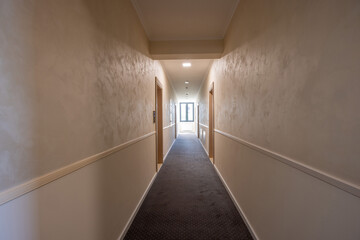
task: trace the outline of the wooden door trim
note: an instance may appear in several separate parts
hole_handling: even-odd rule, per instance
[[[163,87],[161,83],[158,79],[159,78],[155,77],[155,102],[156,122],[155,126],[156,136],[156,158],[155,156],[156,162],[156,171],[158,171],[158,163],[162,163],[163,161],[163,110],[162,112],[163,106]],[[159,96],[159,91],[160,89],[161,94],[160,98]]]

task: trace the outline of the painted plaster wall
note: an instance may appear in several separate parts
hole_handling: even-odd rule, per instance
[[[157,69],[158,69],[156,76],[160,76],[158,78],[161,83],[163,90],[163,129],[163,143],[163,156],[165,156],[172,144],[175,139],[175,126],[172,124],[175,124],[175,105],[177,101],[174,89],[171,83],[167,79],[166,75],[162,68],[160,63],[157,60],[156,63],[158,65]],[[172,128],[168,126],[173,125]]]
[[[200,124],[200,129],[202,132],[202,135],[200,131],[200,140],[207,151],[209,151],[209,119],[209,92],[211,84],[214,82],[214,71],[213,66],[216,61],[215,60],[212,64],[207,77],[203,82],[201,85],[198,95],[197,102],[199,105],[199,121],[201,125]]]
[[[166,155],[169,151],[175,139],[175,125],[171,125],[173,126],[167,128],[163,130],[163,135],[164,141],[163,154],[164,160],[166,156]]]
[[[330,175],[358,186],[360,185],[360,161],[358,161],[360,136],[360,115],[357,104],[360,100],[360,69],[357,65],[360,61],[360,29],[358,25],[360,21],[360,1],[300,1],[296,0],[252,1],[240,1],[225,38],[225,52],[222,58],[214,62],[208,77],[199,93],[200,115],[200,122],[208,126],[208,89],[211,82],[215,81],[215,128],[239,138],[290,158]],[[215,133],[215,162],[219,170],[261,239],[335,239],[343,234],[344,239],[359,239],[359,233],[354,223],[359,222],[359,198],[290,167],[284,167],[277,164],[275,159],[267,158],[217,133]],[[320,201],[305,201],[303,195],[316,196]],[[342,229],[333,227],[340,223],[345,225]],[[314,221],[297,222],[306,219],[318,219]],[[265,195],[261,194],[267,189],[273,189]],[[309,192],[314,185],[314,193]]]
[[[199,138],[203,146],[208,153],[209,151],[209,129],[210,128],[206,127],[200,125],[200,138]]]
[[[360,198],[357,197],[281,162],[272,158],[267,155],[252,149],[216,132],[215,137],[215,165],[242,209],[258,239],[271,240],[293,240],[316,239],[336,240],[340,239],[355,240],[360,238]]]
[[[155,134],[145,139],[124,149],[48,184],[16,199],[0,206],[0,239],[13,240],[36,240],[43,239],[60,240],[65,239],[88,240],[113,240],[118,238],[124,229],[155,173],[155,159],[149,156],[155,156]]]
[[[109,0],[104,1],[86,0],[64,1],[46,0],[5,0],[0,3],[0,129],[0,192],[23,182],[148,133],[155,129],[152,119],[155,95],[154,91],[155,75],[165,85],[164,124],[169,122],[169,114],[170,98],[174,102],[174,94],[170,93],[166,78],[159,63],[150,59],[148,51],[148,41],[130,1],[126,0],[121,1]]]
[[[87,0],[64,1],[20,0],[0,1],[0,193],[4,190],[80,160],[155,131],[151,113],[155,108],[155,75],[164,87],[164,126],[170,125],[170,110],[176,101],[173,89],[167,80],[160,63],[149,58],[148,41],[130,1],[107,0],[103,1]],[[0,206],[0,239],[116,239],[125,227],[155,173],[155,134],[143,140]],[[164,141],[165,148],[172,143],[174,136],[169,135]]]
[[[175,91],[171,83],[167,79],[167,77],[164,72],[161,65],[158,61],[155,61],[157,65],[157,71],[156,76],[158,76],[160,82],[161,82],[163,89],[163,127],[166,127],[175,123],[175,105],[177,102]],[[172,117],[169,116],[172,115]]]
[[[226,37],[225,56],[213,66],[217,87],[216,116],[216,128],[304,163],[358,185],[360,184],[360,162],[357,158],[360,154],[360,115],[357,104],[360,100],[360,69],[358,65],[360,58],[360,29],[357,23],[360,22],[360,2],[348,0],[344,1],[285,1],[279,0],[270,2],[260,1],[241,1]]]

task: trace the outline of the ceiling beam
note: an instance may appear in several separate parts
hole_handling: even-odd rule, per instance
[[[224,50],[224,40],[180,40],[178,41],[150,41],[150,53],[155,60],[181,59],[216,59],[221,57]]]

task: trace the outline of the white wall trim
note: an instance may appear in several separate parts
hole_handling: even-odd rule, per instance
[[[209,156],[208,152],[204,146],[201,140],[198,138],[198,139],[202,146],[207,155],[208,156]]]
[[[142,204],[148,193],[157,175],[157,173],[155,173],[149,184],[141,198],[133,212],[126,225],[118,238],[118,240],[122,240],[125,236],[133,221]]]
[[[325,172],[302,163],[290,158],[274,152],[270,150],[246,141],[230,134],[221,131],[215,128],[215,132],[216,132],[237,142],[243,145],[277,160],[294,168],[312,176],[340,189],[349,193],[357,197],[360,197],[360,186],[354,184]]]
[[[163,163],[164,162],[166,158],[174,144],[176,139],[174,139],[171,145],[168,150],[163,159]]]
[[[99,160],[118,151],[126,148],[138,142],[155,134],[155,131],[149,133],[135,139],[129,141],[107,150],[102,152],[86,158],[73,163],[51,172],[36,178],[30,180],[24,183],[11,188],[0,193],[0,205],[1,205],[23,195],[43,186],[51,182],[67,175]]]
[[[225,181],[217,168],[215,164],[213,164],[218,175],[226,189],[230,196],[233,202],[241,216],[243,220],[247,226],[250,232],[254,239],[255,240],[259,239],[250,223],[247,218],[242,209],[238,203],[236,199],[232,193],[230,189],[227,185]],[[198,139],[201,144],[201,145],[207,154],[208,155],[209,155],[206,149],[202,143],[200,139]]]
[[[201,123],[198,124],[201,126],[206,128],[210,128],[208,126]]]
[[[171,124],[165,127],[163,127],[163,131],[164,130],[168,128],[172,127],[176,124],[174,123],[172,124]]]
[[[220,179],[225,187],[233,202],[241,216],[243,220],[247,226],[254,240],[258,240],[259,238],[254,230],[254,229],[250,223],[243,210],[232,193],[226,182],[223,178],[221,174],[215,164],[214,163],[214,167]]]

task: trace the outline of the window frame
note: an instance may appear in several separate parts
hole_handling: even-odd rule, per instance
[[[180,122],[194,122],[195,118],[194,113],[194,102],[180,102],[179,106],[180,108]],[[189,120],[188,115],[188,105],[192,105],[193,119],[194,120]],[[182,113],[181,108],[182,104],[185,104],[186,106],[186,115],[185,119],[187,120],[182,120]]]

